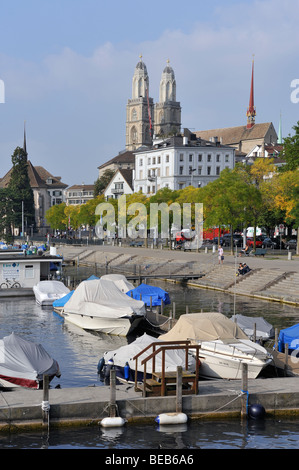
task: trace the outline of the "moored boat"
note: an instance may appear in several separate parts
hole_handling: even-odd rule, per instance
[[[159,339],[164,341],[191,340],[192,343],[200,345],[199,353],[201,364],[199,371],[199,375],[205,378],[238,379],[242,378],[242,363],[248,364],[248,378],[256,378],[265,367],[272,362],[273,358],[264,347],[250,340],[248,337],[237,324],[227,317],[217,312],[204,312],[182,315],[174,327],[167,333],[160,336]]]
[[[45,350],[42,345],[26,340],[13,333],[0,340],[0,386],[5,387],[23,387],[37,389],[41,387],[43,379],[43,375],[48,375],[50,382],[55,376],[60,377],[60,373],[59,366],[56,360],[51,357]]]
[[[41,281],[36,284],[33,288],[34,293],[36,301],[39,305],[44,306],[51,306],[55,300],[59,299],[63,297],[71,291],[60,281],[54,280],[44,280],[46,281]]]
[[[118,379],[133,382],[135,381],[135,374],[136,364],[134,357],[141,352],[148,346],[159,341],[159,340],[145,333],[144,334],[131,343],[123,346],[115,350],[109,351],[104,353],[103,357],[99,362],[98,371],[108,377],[112,365],[116,371],[116,375]],[[184,370],[186,366],[186,355],[185,351],[177,349],[165,350],[165,372],[175,372],[178,366],[182,366]],[[137,363],[137,380],[142,382],[144,374],[144,366],[140,363],[152,353],[152,349],[149,349],[139,356]],[[162,352],[159,352],[155,358],[155,372],[161,372],[162,368]],[[195,360],[193,354],[188,354],[188,370],[195,370]],[[150,360],[147,365],[147,378],[150,378],[152,373],[152,360]]]
[[[87,282],[85,281],[81,282],[59,313],[68,321],[84,329],[121,336],[126,336],[134,330],[144,318],[145,312],[144,302],[133,299],[129,297],[118,288],[114,283],[109,280],[95,279]]]

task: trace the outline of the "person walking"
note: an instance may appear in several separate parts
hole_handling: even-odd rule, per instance
[[[218,264],[223,264],[224,259],[223,250],[222,246],[220,245],[219,244],[218,251]]]

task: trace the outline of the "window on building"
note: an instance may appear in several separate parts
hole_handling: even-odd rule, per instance
[[[207,175],[211,175],[211,168],[209,165],[207,168]]]
[[[143,160],[141,157],[139,161],[139,166],[143,166]]]
[[[181,160],[179,161],[184,161],[184,155],[185,154],[181,153],[179,159]]]
[[[153,160],[152,162],[155,166],[156,162],[156,157],[153,157]]]
[[[198,157],[198,162],[201,162],[202,160],[202,154],[199,154]]]
[[[217,162],[220,162],[220,154],[217,154],[216,159]]]
[[[229,154],[225,155],[225,162],[229,162],[229,155],[227,155]]]
[[[152,164],[151,163],[151,158],[149,156],[148,161],[148,165]]]
[[[208,154],[207,159],[208,162],[211,162],[211,154]]]
[[[183,175],[183,172],[184,168],[185,167],[181,166],[179,168],[179,174],[182,175]]]
[[[198,168],[198,175],[201,175],[202,173],[202,168],[200,165]]]
[[[216,168],[216,175],[219,176],[220,174],[220,168],[218,165]]]
[[[34,266],[32,265],[25,265],[25,278],[28,279],[33,279],[34,277]]]
[[[193,160],[193,155],[191,154],[189,154],[189,162],[192,162]]]
[[[170,162],[169,161],[169,155],[166,155],[166,163]]]
[[[157,163],[160,164],[161,162],[161,158],[159,155],[157,158]]]

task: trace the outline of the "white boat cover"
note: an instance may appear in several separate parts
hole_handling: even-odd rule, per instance
[[[41,281],[36,284],[33,289],[37,302],[42,303],[48,300],[50,302],[55,300],[61,298],[71,291],[65,286],[63,282],[55,280],[44,280],[46,281]]]
[[[256,339],[260,339],[266,340],[275,336],[275,328],[262,317],[249,317],[239,314],[231,316],[231,319],[237,323],[247,336],[252,337],[254,333],[254,323],[256,326]]]
[[[219,339],[223,340],[240,339],[248,339],[247,335],[242,330],[237,324],[223,314],[216,312],[204,312],[200,313],[184,314],[179,317],[177,322],[171,330],[165,334],[159,336],[160,340],[170,341],[191,339],[190,340],[210,341],[214,341]]]
[[[45,350],[42,345],[25,340],[13,333],[11,335],[7,336],[0,340],[0,382],[1,378],[13,384],[31,388],[38,388],[38,381],[42,379],[44,374],[51,376],[60,376],[59,367],[55,359],[51,358],[49,354]]]
[[[103,356],[106,364],[111,358],[115,366],[124,367],[127,361],[132,370],[135,370],[135,361],[133,357],[143,350],[146,346],[158,341],[160,340],[144,333],[143,335],[130,344],[123,346],[113,351],[105,352]],[[181,366],[185,371],[185,350],[165,350],[165,371],[177,371],[177,366]],[[141,365],[142,360],[149,356],[153,351],[152,347],[138,358],[138,370],[143,372],[145,366]],[[161,372],[162,368],[162,352],[156,355],[155,364],[155,372]],[[188,360],[189,364],[189,368],[195,367],[195,359],[189,354]],[[152,362],[150,359],[147,364],[147,373],[151,373],[152,369]]]
[[[107,280],[112,282],[118,287],[121,292],[126,293],[130,290],[134,289],[134,285],[128,281],[124,275],[120,274],[109,274],[101,276],[102,281],[103,280]]]
[[[145,315],[145,307],[144,302],[133,299],[129,297],[124,293],[120,291],[118,287],[112,282],[107,280],[97,279],[99,280],[91,280],[87,282],[81,282],[74,292],[72,296],[64,306],[64,313],[86,315],[96,317],[114,318],[129,317],[136,314],[141,315]]]

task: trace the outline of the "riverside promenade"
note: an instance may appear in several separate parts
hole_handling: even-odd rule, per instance
[[[243,295],[262,299],[288,303],[299,307],[299,256],[293,255],[289,260],[288,253],[280,254],[278,250],[268,250],[264,257],[258,256],[242,257],[231,255],[229,251],[225,251],[223,264],[218,265],[218,253],[210,248],[205,252],[204,248],[198,252],[194,252],[154,248],[144,248],[106,245],[100,246],[73,246],[57,244],[57,253],[62,255],[65,262],[94,267],[94,268],[105,267],[107,272],[118,272],[128,276],[139,273],[143,278],[147,276],[164,275],[166,280],[173,275],[190,276],[194,272],[194,279],[185,280],[189,285],[195,287],[219,290],[230,294]],[[251,270],[247,275],[236,277],[236,271],[240,262],[246,262]]]

